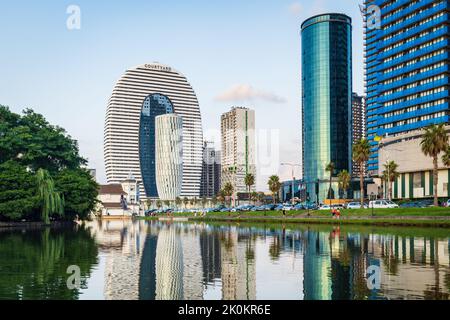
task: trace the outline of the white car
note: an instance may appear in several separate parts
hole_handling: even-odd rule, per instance
[[[351,202],[347,204],[347,209],[361,209],[361,205],[360,202]],[[365,205],[363,205],[363,208],[365,209],[368,207]]]
[[[295,208],[290,204],[286,205],[284,205],[282,209],[282,210],[287,211],[293,210]]]
[[[390,200],[375,200],[369,202],[369,207],[372,208],[398,208],[399,206]]]
[[[446,207],[450,207],[450,199],[448,199],[448,201],[446,203]]]
[[[319,207],[318,210],[331,210],[332,208],[328,205],[323,205]]]

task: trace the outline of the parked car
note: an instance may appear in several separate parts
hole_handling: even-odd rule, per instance
[[[331,210],[332,209],[331,206],[327,205],[322,205],[317,209],[320,210]]]
[[[283,209],[283,205],[282,204],[278,204],[273,210],[277,211],[281,211]]]
[[[374,200],[369,202],[369,207],[372,208],[398,208],[399,206],[390,200]]]
[[[448,199],[446,203],[446,207],[450,207],[450,199]]]
[[[300,204],[296,204],[293,208],[293,210],[304,210],[305,208],[305,206],[303,204],[299,203]]]
[[[282,210],[287,211],[289,211],[294,210],[294,206],[291,204],[285,204],[287,205],[283,205]]]
[[[359,202],[351,202],[347,204],[347,209],[361,209],[361,203]],[[363,208],[366,209],[367,207],[367,205],[365,204],[363,204]]]
[[[229,212],[232,210],[229,208],[224,208],[219,211],[221,212]]]

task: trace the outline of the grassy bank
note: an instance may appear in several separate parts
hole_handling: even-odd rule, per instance
[[[341,210],[341,219],[333,219],[329,211],[310,211],[308,216],[306,210],[298,211],[288,211],[285,216],[279,211],[245,212],[230,213],[226,212],[209,213],[204,216],[196,215],[192,213],[175,214],[176,217],[186,217],[196,221],[217,221],[242,222],[287,223],[320,224],[348,224],[359,225],[382,226],[409,226],[432,227],[441,227],[450,228],[450,208],[399,208],[395,209],[374,209],[373,214],[371,209]],[[145,218],[149,220],[155,218]]]

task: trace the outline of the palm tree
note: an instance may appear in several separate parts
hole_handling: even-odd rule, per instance
[[[342,170],[338,175],[338,181],[339,189],[344,191],[344,199],[348,198],[347,197],[347,191],[350,185],[351,177],[348,171],[346,170]]]
[[[169,207],[171,202],[169,200],[165,200],[164,203],[167,208]]]
[[[201,200],[202,206],[204,209],[207,203],[208,202],[207,197],[203,196]]]
[[[37,184],[39,201],[41,206],[41,219],[45,224],[49,224],[50,220],[49,216],[54,213],[58,213],[61,217],[64,213],[64,197],[60,193],[55,191],[54,182],[48,171],[43,169],[39,169],[36,174],[36,178]]]
[[[180,197],[176,197],[175,202],[175,203],[177,207],[178,209],[179,207],[182,203],[182,199]]]
[[[188,203],[189,205],[189,199],[186,197],[184,197],[183,202],[186,210]]]
[[[227,197],[228,197],[230,202],[230,207],[231,205],[231,198],[234,192],[234,188],[232,184],[229,182],[227,182],[224,187],[223,190],[225,199]]]
[[[444,154],[442,158],[442,163],[443,161],[444,166],[449,167],[450,167],[450,147],[448,147]]]
[[[443,124],[437,125],[432,125],[426,128],[421,141],[421,147],[422,151],[425,155],[433,158],[433,182],[434,186],[433,190],[434,198],[434,206],[438,206],[438,195],[437,191],[438,179],[438,155],[442,152],[448,150],[448,137]]]
[[[248,193],[250,198],[251,187],[255,184],[255,178],[253,174],[249,173],[245,175],[244,182],[247,187]]]
[[[393,161],[390,161],[383,165],[385,169],[382,174],[384,177],[385,181],[387,181],[388,185],[388,199],[391,200],[392,198],[392,184],[399,176],[400,175],[397,170],[398,168],[398,164]]]
[[[162,207],[162,201],[158,199],[156,202],[156,205],[158,209]]]
[[[363,208],[364,202],[364,170],[361,168],[364,168],[364,164],[369,160],[370,152],[370,144],[368,140],[363,138],[353,146],[352,155],[353,160],[357,163],[358,163],[361,169],[360,172],[360,198],[361,208]]]
[[[281,185],[279,177],[276,175],[271,175],[268,181],[269,190],[272,192],[273,201],[274,205],[276,201],[275,202],[276,197],[278,194],[281,187]]]
[[[215,207],[216,206],[218,202],[218,198],[217,196],[213,196],[211,200],[211,204]]]
[[[254,205],[256,205],[256,201],[258,200],[258,193],[256,192],[252,192],[250,195],[251,200],[252,200]]]
[[[330,172],[329,188],[328,193],[328,199],[332,199],[333,192],[332,187],[332,177],[334,173],[335,168],[335,164],[333,162],[329,162],[325,168],[326,173],[327,172]]]
[[[265,194],[262,192],[258,192],[258,194],[257,198],[260,204],[263,204],[265,199]]]
[[[225,205],[225,191],[222,189],[221,189],[218,194],[217,197],[220,202],[224,205]]]

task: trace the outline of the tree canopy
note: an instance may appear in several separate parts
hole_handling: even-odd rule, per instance
[[[43,116],[27,108],[22,115],[11,112],[8,107],[0,105],[0,182],[0,219],[9,220],[30,219],[35,220],[40,219],[40,213],[45,206],[54,201],[57,197],[52,197],[43,202],[42,190],[43,182],[52,184],[52,192],[61,196],[62,202],[58,209],[48,211],[57,211],[54,218],[72,218],[76,215],[84,218],[94,208],[98,191],[98,186],[87,170],[83,169],[87,162],[79,153],[78,142],[69,136],[63,128],[50,124]],[[42,172],[45,172],[45,181],[42,180]]]

